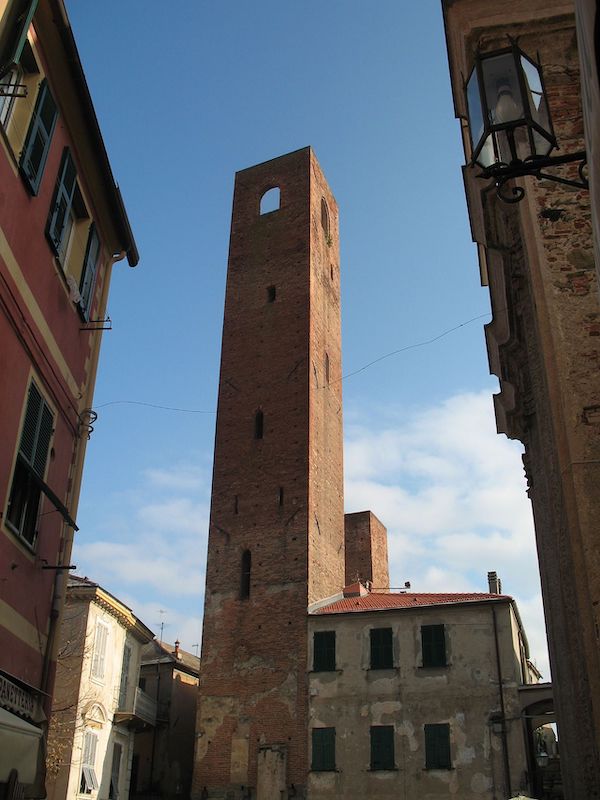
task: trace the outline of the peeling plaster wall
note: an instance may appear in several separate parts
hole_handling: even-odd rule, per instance
[[[309,773],[309,800],[329,800],[355,797],[402,800],[430,800],[451,796],[461,800],[487,800],[510,796],[505,787],[501,738],[488,725],[489,715],[501,711],[491,603],[472,604],[358,614],[320,615],[309,618],[309,663],[312,663],[313,632],[336,630],[336,672],[309,672],[309,749],[312,727],[336,727],[336,772]],[[522,680],[519,652],[514,645],[513,628],[517,626],[510,603],[495,601],[507,728],[508,749],[513,795],[525,786],[525,746],[517,690]],[[450,723],[452,770],[425,770],[424,724]],[[370,771],[370,725],[394,725],[395,771]],[[422,668],[420,625],[444,624],[448,667]],[[369,670],[371,627],[389,627],[393,629],[394,669]]]

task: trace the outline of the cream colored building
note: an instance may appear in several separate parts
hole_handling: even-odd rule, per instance
[[[340,596],[309,608],[309,748],[311,760],[307,796],[313,800],[355,797],[402,800],[430,800],[451,796],[465,800],[507,798],[530,788],[526,735],[519,688],[534,682],[537,676],[528,663],[528,645],[516,605],[510,596],[495,594],[374,593],[355,583]]]
[[[122,603],[93,581],[70,576],[64,618],[61,630],[58,667],[48,750],[48,800],[74,800],[78,798],[124,800],[128,797],[135,731],[154,726],[156,719],[156,702],[138,687],[138,681],[142,647],[153,639],[153,633]]]

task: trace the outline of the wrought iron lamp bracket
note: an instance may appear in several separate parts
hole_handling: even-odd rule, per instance
[[[587,163],[585,150],[574,153],[560,156],[534,157],[508,164],[504,163],[496,163],[481,172],[477,177],[486,180],[492,179],[498,197],[506,203],[518,203],[525,197],[525,189],[520,186],[510,186],[510,194],[505,193],[504,188],[509,181],[517,177],[532,176],[539,180],[547,180],[582,189],[589,189],[589,182],[584,173]],[[579,162],[578,169],[579,180],[569,179],[544,171],[547,169],[574,162]]]

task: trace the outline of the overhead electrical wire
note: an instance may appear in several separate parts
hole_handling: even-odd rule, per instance
[[[475,316],[446,330],[439,334],[431,338],[419,342],[404,346],[381,356],[369,362],[357,369],[343,375],[338,382],[340,382],[361,373],[377,363],[404,352],[433,344],[441,339],[458,330],[476,321],[489,316],[491,312],[486,313]],[[182,413],[205,414],[215,414],[217,410],[203,410],[174,407],[141,401],[131,400],[114,400],[96,406],[97,409],[103,408],[114,405],[134,405]]]

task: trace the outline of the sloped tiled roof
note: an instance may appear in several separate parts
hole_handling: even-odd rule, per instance
[[[187,671],[193,672],[197,675],[199,671],[200,659],[196,656],[179,648],[178,653],[178,657],[175,656],[175,647],[166,643],[160,643],[155,639],[142,649],[142,663],[156,663],[157,660],[161,662],[171,662],[179,668],[183,668]]]
[[[336,614],[377,611],[382,611],[401,608],[410,608],[441,605],[460,604],[495,600],[512,601],[511,597],[507,595],[480,593],[378,593],[372,592],[367,595],[348,597],[319,608],[312,613],[317,614]]]

